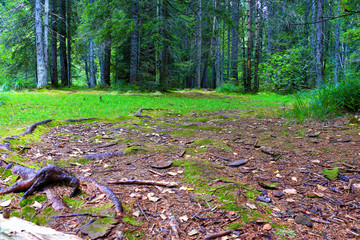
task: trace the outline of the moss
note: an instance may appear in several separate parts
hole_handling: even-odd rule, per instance
[[[139,148],[141,147],[133,146],[135,147],[131,147],[124,149],[126,155],[130,155],[134,154],[145,153],[149,151],[150,150],[146,149],[143,147]]]
[[[133,217],[127,216],[123,218],[123,221],[134,226],[141,226],[142,224],[142,222],[135,220]]]
[[[22,200],[19,202],[19,204],[22,208],[23,207],[34,204],[34,199],[32,198],[26,198]]]
[[[65,195],[63,195],[63,199],[69,207],[72,207],[73,209],[77,209],[81,208],[84,204],[81,200],[78,200],[74,198],[70,198]]]
[[[182,130],[180,131],[169,132],[175,137],[194,137],[196,136],[196,132],[191,130]]]
[[[21,216],[21,215],[20,211],[12,211],[10,214],[11,217],[16,217],[20,218]]]
[[[29,221],[33,215],[34,216],[36,214],[36,210],[29,206],[26,206],[22,208],[20,214],[21,212],[21,216],[25,218],[24,219]]]
[[[190,124],[188,125],[183,125],[179,126],[179,128],[186,129],[198,130],[209,131],[221,131],[222,129],[223,128],[212,126],[199,126],[195,124]]]
[[[124,233],[126,237],[126,239],[133,240],[146,239],[146,238],[143,232],[133,231],[129,230],[125,230]]]

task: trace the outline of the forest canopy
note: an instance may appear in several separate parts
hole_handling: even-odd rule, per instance
[[[326,83],[336,83],[359,77],[359,16],[360,2],[352,0],[308,0],[300,1],[252,0],[248,1],[238,0],[198,0],[194,1],[182,0],[142,0],[138,1],[110,0],[1,0],[0,6],[0,85],[2,90],[18,89],[48,86],[57,87],[62,86],[99,87],[111,87],[117,90],[163,91],[182,88],[217,88],[225,91],[244,92],[272,91],[284,93],[319,87]]]

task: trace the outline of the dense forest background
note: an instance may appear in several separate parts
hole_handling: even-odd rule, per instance
[[[262,91],[289,92],[318,87],[326,83],[335,83],[359,77],[359,67],[360,33],[359,18],[360,2],[355,0],[247,0],[132,0],[0,0],[0,85],[3,90],[50,86],[55,88],[72,85],[91,88],[106,87],[124,91],[131,90],[151,91],[184,88],[215,88],[238,92],[255,92]]]

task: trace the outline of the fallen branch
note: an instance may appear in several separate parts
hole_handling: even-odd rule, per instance
[[[205,236],[204,240],[207,240],[219,238],[230,234],[234,231],[232,230],[228,230],[224,231],[212,234]]]
[[[98,160],[100,159],[109,158],[122,155],[125,155],[126,152],[124,151],[110,151],[112,152],[107,152],[95,154],[83,155],[82,157],[88,160],[92,160],[94,159]]]
[[[95,179],[88,177],[80,177],[78,178],[82,181],[85,181],[94,185],[98,190],[104,194],[114,203],[116,212],[119,216],[123,211],[123,209],[121,204],[119,200],[116,195],[115,195],[111,189],[98,183]]]
[[[68,207],[61,197],[53,190],[48,187],[47,186],[44,190],[45,195],[46,193],[47,198],[52,204],[52,208],[56,211],[62,211],[68,209]]]
[[[177,187],[178,185],[178,183],[174,182],[156,181],[148,180],[127,179],[125,178],[123,179],[111,181],[106,182],[109,184],[131,184],[148,185],[153,185],[169,187]]]

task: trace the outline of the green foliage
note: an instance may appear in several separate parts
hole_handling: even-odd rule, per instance
[[[290,49],[283,53],[276,53],[272,54],[266,63],[262,63],[260,67],[260,77],[262,80],[262,88],[267,91],[279,92],[284,93],[293,93],[299,91],[304,85],[307,81],[307,72],[311,63],[305,60],[303,56],[306,56],[306,49],[300,48],[302,49]]]
[[[335,168],[331,170],[325,169],[323,169],[321,173],[327,178],[330,180],[335,180],[333,179],[337,178],[339,171],[339,169],[337,168]]]
[[[328,118],[338,116],[342,114],[346,111],[355,112],[360,112],[360,80],[351,80],[342,82],[335,85],[333,84],[325,85],[319,89],[312,90],[312,91],[300,94],[296,96],[296,100],[293,106],[294,107],[290,114],[292,116],[296,118],[301,121],[311,118],[324,120]]]
[[[236,86],[235,84],[231,83],[223,83],[220,87],[216,89],[217,92],[224,93],[244,93],[245,91],[244,92],[244,87],[241,85]]]

